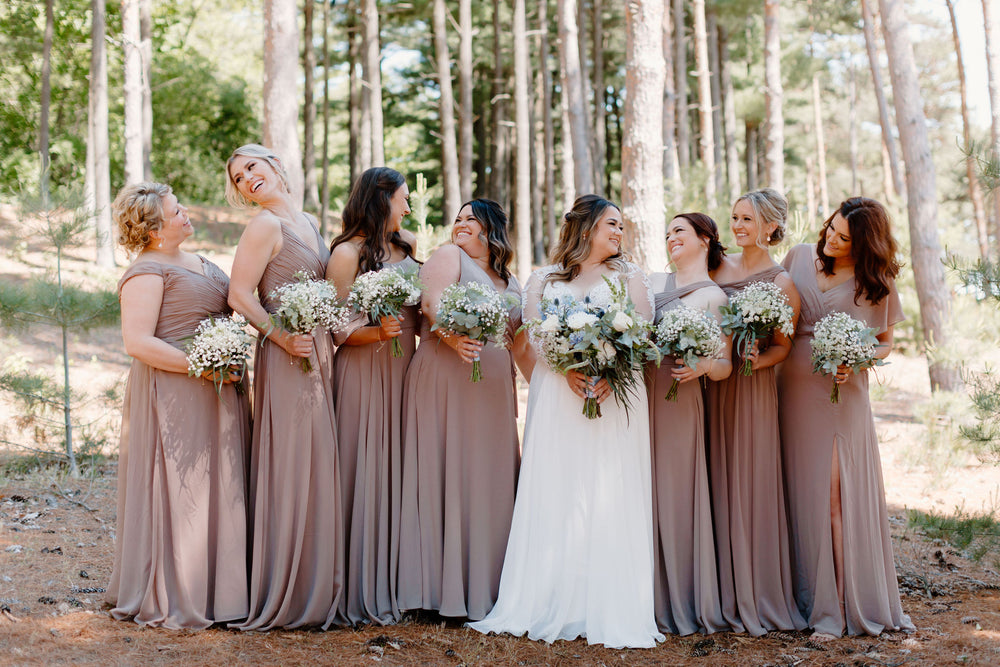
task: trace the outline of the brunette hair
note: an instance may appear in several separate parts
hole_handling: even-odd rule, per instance
[[[173,191],[168,185],[155,182],[142,182],[126,186],[119,192],[112,204],[112,216],[117,228],[117,242],[129,252],[136,253],[146,248],[152,241],[151,232],[161,229],[163,222],[163,199]]]
[[[762,188],[745,193],[734,202],[734,206],[741,201],[748,201],[753,209],[758,223],[765,225],[774,223],[778,226],[768,237],[767,245],[771,246],[776,245],[783,240],[785,231],[788,209],[788,202],[782,194],[773,188]]]
[[[278,157],[271,149],[258,144],[246,144],[236,149],[227,160],[226,167],[226,174],[225,197],[228,203],[237,208],[251,208],[254,204],[241,193],[236,186],[229,168],[233,161],[239,156],[257,158],[267,163],[275,172],[281,181],[286,192],[290,192],[287,174]]]
[[[610,207],[620,211],[619,207],[612,202],[596,195],[590,194],[577,198],[571,210],[565,214],[558,243],[552,253],[551,262],[562,267],[548,274],[546,281],[572,281],[580,272],[581,263],[589,256],[592,246],[591,233],[606,210]],[[626,259],[625,255],[621,252],[605,260],[606,264],[617,271],[624,272]]]
[[[480,237],[488,249],[490,266],[504,281],[509,283],[510,272],[508,266],[514,251],[508,237],[508,218],[501,205],[493,200],[482,198],[477,198],[465,203],[460,207],[459,212],[466,206],[470,206],[474,216],[484,229]]]
[[[897,256],[898,245],[892,234],[890,217],[884,206],[876,200],[864,197],[853,197],[842,202],[837,210],[824,223],[820,231],[816,249],[824,274],[832,275],[834,271],[834,258],[827,256],[824,251],[827,231],[838,213],[847,221],[851,240],[851,255],[855,263],[854,271],[856,280],[855,303],[863,296],[876,305],[889,294],[891,282],[897,277],[901,268]]]
[[[364,238],[361,244],[358,274],[381,269],[388,253],[384,250],[383,242],[387,241],[403,250],[407,256],[413,257],[413,247],[402,238],[398,231],[386,232],[386,223],[391,211],[390,201],[395,192],[405,184],[405,178],[396,170],[386,167],[372,167],[363,172],[352,188],[343,212],[343,231],[333,239],[330,248],[331,252],[339,245],[359,236]]]
[[[671,220],[682,218],[689,222],[697,236],[708,241],[707,269],[714,272],[722,263],[726,249],[719,240],[719,231],[716,222],[708,215],[698,212],[676,214]]]

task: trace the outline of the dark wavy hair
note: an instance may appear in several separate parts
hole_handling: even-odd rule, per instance
[[[558,243],[552,252],[551,262],[563,267],[548,274],[546,281],[572,281],[580,272],[580,265],[590,254],[592,243],[590,236],[593,229],[609,207],[616,209],[620,212],[620,208],[612,202],[596,195],[591,194],[578,197],[571,210],[565,214]],[[620,250],[619,253],[604,260],[610,267],[618,271],[625,271],[626,256]]]
[[[726,248],[720,243],[718,226],[712,218],[705,214],[698,212],[676,214],[671,220],[682,218],[689,222],[697,236],[708,241],[707,269],[714,272],[722,263]]]
[[[401,237],[398,231],[387,232],[386,225],[390,212],[390,201],[394,193],[405,184],[405,178],[397,171],[387,167],[376,167],[366,170],[354,184],[343,212],[343,230],[331,243],[330,250],[359,235],[365,239],[361,246],[358,274],[381,269],[388,254],[384,249],[384,240],[402,249],[408,256],[413,257],[413,247]]]
[[[484,198],[478,198],[467,202],[460,207],[459,212],[467,206],[471,207],[473,215],[483,228],[480,238],[488,249],[490,266],[504,281],[509,283],[510,272],[508,266],[513,254],[513,249],[508,238],[508,217],[500,204],[492,200]]]
[[[853,197],[842,202],[838,209],[824,223],[820,231],[816,249],[824,273],[829,276],[834,273],[834,258],[827,256],[824,251],[827,232],[838,213],[847,221],[851,240],[851,255],[855,262],[854,272],[857,286],[855,292],[855,304],[863,296],[876,305],[889,294],[891,282],[898,276],[901,266],[897,258],[898,247],[891,230],[891,220],[884,206],[876,200],[864,197]]]

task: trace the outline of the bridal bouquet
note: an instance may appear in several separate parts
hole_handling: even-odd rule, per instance
[[[553,369],[564,374],[570,370],[576,370],[590,376],[592,385],[602,376],[609,382],[618,404],[629,410],[629,397],[638,387],[642,362],[652,345],[649,336],[649,325],[638,316],[623,284],[616,284],[605,278],[611,288],[612,298],[606,307],[598,306],[586,298],[581,302],[574,299],[542,299],[539,306],[540,316],[524,324],[538,345],[545,361]],[[591,420],[601,416],[600,407],[595,396],[588,390],[582,413]]]
[[[793,311],[784,292],[776,284],[768,282],[753,282],[741,291],[730,297],[729,303],[721,308],[722,317],[721,330],[728,335],[732,333],[734,346],[744,360],[741,369],[742,375],[751,375],[752,365],[747,357],[758,339],[766,338],[776,329],[789,336],[794,333],[792,321]]]
[[[188,363],[188,375],[194,377],[212,371],[211,378],[218,394],[221,398],[221,389],[228,374],[235,373],[241,376],[245,373],[247,365],[247,357],[254,338],[245,329],[246,321],[240,314],[234,314],[229,317],[221,318],[209,317],[200,322],[194,335],[184,348]],[[238,391],[243,385],[237,384]]]
[[[848,366],[856,373],[861,370],[885,364],[882,360],[874,358],[879,343],[875,335],[876,328],[866,327],[864,323],[842,312],[831,312],[816,323],[811,343],[813,372],[834,375],[840,365]],[[834,381],[830,397],[831,403],[840,403],[840,385]]]
[[[416,305],[420,300],[422,286],[419,281],[416,271],[403,272],[389,266],[380,270],[363,273],[356,278],[347,300],[347,305],[359,314],[366,314],[372,324],[378,324],[383,316],[397,317],[403,306]],[[394,358],[402,357],[403,351],[400,341],[394,337],[391,344],[391,353]]]
[[[451,284],[443,290],[432,331],[439,329],[455,334],[464,335],[474,340],[491,340],[499,347],[504,347],[506,342],[504,337],[509,318],[510,301],[490,287],[476,282],[463,284]],[[471,382],[478,382],[483,378],[478,354],[472,365]]]
[[[688,367],[695,370],[700,359],[714,356],[722,350],[723,346],[721,329],[715,318],[706,311],[683,304],[678,307],[664,312],[662,318],[653,329],[653,337],[660,356],[676,356]],[[679,383],[675,378],[665,398],[676,401]]]
[[[343,327],[349,319],[351,312],[338,304],[337,295],[333,285],[327,281],[313,278],[310,274],[300,271],[294,275],[295,281],[282,285],[271,292],[270,298],[277,300],[279,305],[273,316],[277,324],[287,331],[294,334],[311,334],[318,326],[333,330]],[[312,371],[312,365],[308,356],[300,359],[300,366],[304,372]]]

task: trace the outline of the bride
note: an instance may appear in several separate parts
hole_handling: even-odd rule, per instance
[[[647,398],[642,390],[632,396],[629,412],[608,397],[612,390],[603,378],[590,388],[602,405],[603,417],[591,420],[580,412],[588,386],[587,376],[573,370],[562,376],[538,362],[531,376],[521,469],[497,604],[486,618],[469,626],[481,632],[506,632],[548,642],[585,637],[589,643],[613,647],[651,647],[663,639],[654,621],[650,457]],[[524,320],[538,317],[541,297],[583,300],[586,296],[598,305],[608,304],[612,296],[604,277],[624,282],[640,316],[650,320],[654,308],[648,283],[642,271],[624,259],[621,252],[623,225],[621,212],[613,203],[593,195],[580,197],[565,217],[553,264],[533,272],[524,293]]]

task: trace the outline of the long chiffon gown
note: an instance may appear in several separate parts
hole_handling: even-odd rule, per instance
[[[782,406],[780,424],[791,522],[795,592],[799,607],[810,626],[819,632],[839,636],[846,622],[847,633],[878,635],[883,630],[913,630],[913,625],[901,608],[889,529],[878,444],[868,393],[868,373],[851,374],[848,381],[840,385],[840,403],[830,403],[832,376],[812,373],[811,344],[815,322],[837,310],[865,322],[879,334],[904,319],[899,296],[894,287],[877,305],[860,296],[855,304],[856,280],[849,280],[823,292],[818,285],[815,246],[798,245],[783,260],[799,292],[802,305],[792,352],[778,371],[778,391]],[[831,529],[829,490],[834,449],[838,454],[842,515],[846,620],[842,614],[837,590]]]
[[[398,572],[400,608],[437,610],[441,615],[480,620],[491,610],[496,600],[513,509],[519,459],[513,362],[511,352],[488,342],[481,351],[482,381],[470,382],[471,367],[429,330],[429,320],[424,320],[420,345],[410,365],[406,379],[401,534]],[[492,279],[462,250],[459,283],[477,282],[495,290]],[[517,303],[509,310],[508,344],[521,322],[520,287],[512,275],[505,293]]]
[[[359,316],[333,335],[338,346],[334,363],[335,404],[340,460],[347,561],[344,595],[341,599],[338,620],[352,624],[371,622],[381,624],[394,623],[399,617],[394,578],[396,547],[399,525],[401,477],[402,401],[405,373],[415,350],[420,317],[419,306],[405,306],[401,313],[402,334],[398,337],[403,349],[403,357],[393,358],[389,341],[357,346],[342,344],[354,331],[368,323],[367,315]],[[419,265],[412,257],[383,265],[409,271],[416,270]]]
[[[759,636],[773,630],[805,629],[806,625],[794,601],[778,422],[778,406],[774,367],[754,371],[749,377],[740,374],[738,354],[734,349],[734,371],[726,380],[708,383],[706,405],[709,445],[709,472],[723,615],[733,631]],[[720,285],[730,296],[756,281],[772,282],[783,270],[781,266],[774,266],[739,281]]]
[[[279,627],[328,626],[333,622],[343,589],[344,570],[342,508],[332,385],[333,339],[327,331],[320,328],[313,332],[314,348],[309,358],[313,369],[304,373],[298,359],[268,339],[258,344],[255,358],[253,443],[251,469],[251,488],[253,545],[251,550],[250,617],[240,628],[247,630],[265,630]],[[314,227],[319,255],[282,224],[282,248],[266,267],[257,288],[262,304],[271,313],[279,305],[269,296],[275,288],[295,280],[294,273],[302,271],[322,279],[329,253]]]
[[[131,617],[139,624],[177,629],[198,629],[247,617],[245,550],[246,546],[246,495],[245,470],[250,434],[249,407],[245,392],[241,395],[231,383],[224,386],[218,396],[213,382],[179,373],[160,370],[133,359],[125,391],[119,462],[117,532],[112,576],[106,597],[113,605],[112,616],[119,620]],[[127,269],[118,285],[119,295],[125,282],[138,275],[162,275],[165,288],[154,335],[181,350],[203,318],[228,315],[228,277],[214,264],[201,257],[203,275],[181,267],[141,259]]]
[[[683,635],[701,632],[706,634],[730,629],[721,614],[705,445],[704,405],[701,381],[679,383],[676,400],[664,400],[673,383],[671,372],[676,363],[675,357],[667,357],[658,368],[652,365],[647,370],[647,378],[652,454],[653,510],[655,569],[655,605],[657,626],[663,631]],[[675,274],[654,274],[650,277],[653,287],[657,322],[665,312],[680,306],[684,297],[706,287],[716,287],[713,281],[701,281],[677,288]]]
[[[582,400],[570,390],[565,377],[538,361],[531,378],[520,476],[497,602],[487,617],[469,626],[481,632],[506,632],[548,642],[585,637],[588,643],[615,647],[652,647],[664,638],[657,630],[654,615],[650,452],[647,398],[640,386],[629,413],[611,397],[602,404],[603,417],[591,420],[582,415]],[[540,296],[583,299],[567,283],[543,281],[553,266],[535,271],[526,289],[525,317],[536,316]],[[652,316],[652,298],[642,272],[631,265],[627,277],[630,295],[646,318]],[[593,303],[607,306],[612,295],[602,280],[588,293]]]

